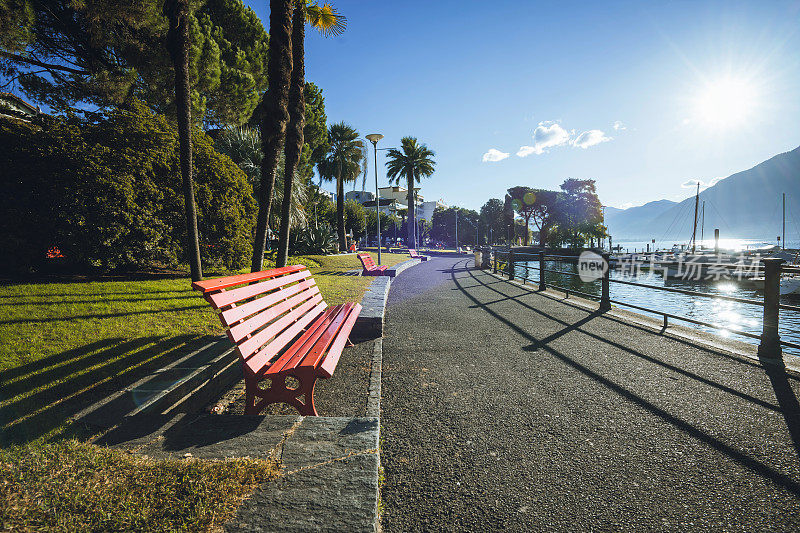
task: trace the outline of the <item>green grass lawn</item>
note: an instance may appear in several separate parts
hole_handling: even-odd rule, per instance
[[[16,462],[21,457],[48,457],[63,468],[71,468],[77,463],[92,476],[105,476],[93,470],[92,464],[108,465],[114,461],[76,463],[75,453],[88,453],[79,443],[90,436],[86,428],[70,421],[77,413],[109,394],[127,386],[185,353],[224,333],[215,313],[191,286],[188,278],[142,281],[83,281],[10,284],[0,286],[0,422],[2,428],[0,458],[0,503],[7,513],[12,500],[36,502],[51,489],[45,475],[41,486],[23,487],[19,483],[31,483],[30,468]],[[290,262],[308,265],[328,305],[360,300],[373,278],[341,274],[361,267],[355,255],[338,256],[310,256],[295,258]],[[409,258],[407,254],[382,254],[383,264],[393,265]],[[179,468],[175,465],[134,463],[128,469]],[[200,468],[191,471],[199,484],[213,471]],[[260,466],[243,462],[241,478],[245,479],[252,468],[261,473]],[[210,524],[195,508],[193,524]],[[68,437],[80,439],[77,445],[64,447]],[[20,513],[37,513],[37,503]],[[51,511],[55,512],[64,501],[50,505]],[[113,512],[98,504],[98,512]],[[230,489],[231,499],[242,491]],[[227,505],[199,502],[199,506]],[[116,490],[113,483],[107,484],[108,490]],[[189,482],[194,478],[187,474],[184,478]],[[264,480],[263,473],[253,475]]]
[[[0,421],[3,427],[2,441],[8,443],[55,437],[67,427],[69,419],[81,410],[113,391],[129,385],[146,372],[157,369],[194,347],[198,347],[224,332],[213,310],[191,287],[188,278],[143,281],[110,281],[14,284],[0,286],[0,374],[4,377],[0,387]],[[339,256],[311,256],[296,258],[291,263],[303,263],[309,267],[326,301],[331,305],[349,301],[359,301],[373,278],[343,275],[346,271],[360,268],[360,263],[354,255]],[[403,254],[382,254],[383,263],[393,265],[408,258]]]

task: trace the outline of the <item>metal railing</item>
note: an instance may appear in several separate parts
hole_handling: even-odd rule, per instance
[[[557,285],[547,281],[545,274],[550,273],[575,277],[580,277],[578,273],[562,270],[546,269],[546,261],[578,264],[578,256],[514,251],[492,249],[492,268],[495,273],[505,273],[511,281],[517,276],[523,283],[527,281],[538,282],[538,290],[553,288],[565,293],[566,299],[572,294],[594,300],[600,300],[600,311],[607,311],[614,304],[662,316],[664,329],[668,326],[668,319],[678,320],[712,329],[724,330],[734,334],[759,340],[758,352],[759,356],[773,358],[781,356],[782,346],[800,349],[800,343],[781,340],[778,333],[779,321],[779,310],[800,311],[800,306],[780,304],[780,281],[782,272],[800,273],[800,268],[782,265],[783,259],[764,258],[756,270],[764,275],[764,299],[762,300],[707,293],[697,291],[659,286],[611,278],[609,254],[605,253],[601,255],[610,268],[605,269],[600,279],[601,285],[600,295],[593,294]],[[763,307],[762,334],[758,334],[739,330],[611,298],[610,291],[610,283],[641,287],[648,289],[718,300],[730,301],[748,305]],[[718,268],[741,269],[742,264],[732,263],[702,263],[703,267],[713,266]],[[525,276],[518,276],[516,271],[519,267],[525,270]],[[530,270],[539,271],[537,278],[530,278]],[[538,260],[538,266],[527,264]],[[753,273],[752,268],[747,271]]]

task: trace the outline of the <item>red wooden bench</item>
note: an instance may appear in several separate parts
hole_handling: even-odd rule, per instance
[[[219,316],[243,363],[246,388],[246,401],[245,414],[258,414],[269,404],[283,402],[293,406],[301,415],[318,415],[314,403],[314,389],[317,379],[331,377],[362,307],[358,302],[327,307],[314,280],[304,265],[295,265],[266,271],[193,282],[192,287],[201,292],[213,308],[220,311]],[[259,385],[264,381],[270,382],[266,388]]]
[[[408,251],[411,258],[416,258],[421,260],[422,261],[427,261],[429,257],[422,255],[418,254],[416,250],[414,249],[409,249]]]
[[[370,254],[366,253],[358,253],[358,257],[362,263],[363,269],[362,275],[374,276],[389,275],[385,272],[388,266],[384,265],[380,266],[376,265]]]

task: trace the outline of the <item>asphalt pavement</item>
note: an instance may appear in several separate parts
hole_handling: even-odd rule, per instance
[[[381,462],[385,469],[383,531],[680,530],[693,529],[783,531],[800,529],[800,411],[797,379],[777,369],[770,370],[685,340],[670,338],[626,322],[572,306],[552,296],[514,285],[471,267],[472,258],[436,257],[405,272],[392,283],[384,328]]]

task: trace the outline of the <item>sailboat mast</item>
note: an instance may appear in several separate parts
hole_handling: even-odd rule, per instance
[[[786,202],[786,198],[785,193],[782,193],[782,199],[783,203],[782,208],[783,211],[782,216],[782,249],[786,250],[785,249],[785,224]]]
[[[701,219],[701,245],[700,243],[701,250],[703,249],[704,235],[704,218],[705,202],[704,200],[702,204]]]
[[[697,188],[694,215],[693,233],[692,236],[692,254],[696,253],[695,252],[696,246],[696,234],[698,218],[699,196],[699,183],[698,181]]]

